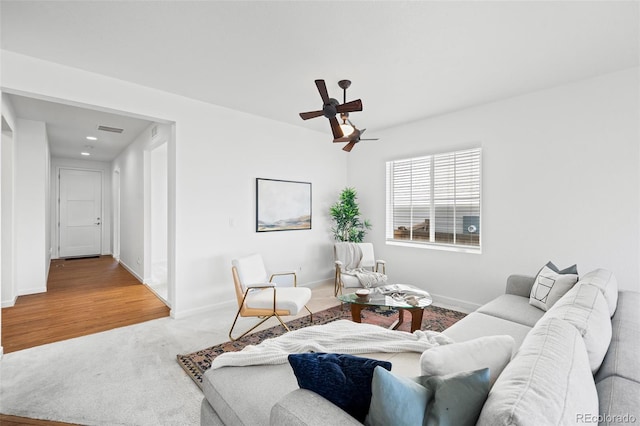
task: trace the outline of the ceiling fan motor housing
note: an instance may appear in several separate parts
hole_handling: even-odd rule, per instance
[[[336,116],[337,112],[337,106],[339,105],[339,101],[333,98],[329,98],[329,103],[323,105],[323,113],[326,118],[331,118]]]

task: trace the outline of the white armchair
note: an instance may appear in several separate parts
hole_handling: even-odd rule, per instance
[[[343,288],[362,287],[360,279],[354,274],[348,272],[359,269],[366,269],[380,274],[379,280],[381,284],[386,282],[386,265],[385,260],[375,259],[373,243],[362,243],[340,242],[334,244],[335,279],[334,280],[334,296],[341,292]]]
[[[254,254],[243,258],[233,259],[232,264],[232,272],[238,304],[238,311],[229,332],[229,337],[232,341],[241,338],[252,331],[271,317],[275,316],[283,327],[288,331],[290,330],[282,320],[280,316],[296,315],[304,307],[309,313],[312,322],[312,313],[306,305],[311,297],[311,289],[304,287],[298,288],[295,271],[267,274],[261,255]],[[262,320],[238,337],[234,338],[232,333],[239,316],[246,317],[262,317]],[[293,275],[293,287],[279,287],[273,282],[274,276]]]

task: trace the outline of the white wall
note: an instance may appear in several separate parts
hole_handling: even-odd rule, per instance
[[[144,173],[144,152],[152,143],[150,129],[157,125],[153,124],[143,131],[112,163],[112,170],[118,170],[120,177],[120,217],[121,221],[120,244],[120,262],[142,282],[144,278],[144,232],[145,228],[144,215],[144,192],[145,188]]]
[[[31,120],[17,119],[14,135],[15,143],[15,242],[15,277],[18,295],[37,293],[46,291],[46,282],[50,260],[50,244],[49,203],[50,163],[48,142],[45,123]]]
[[[167,263],[168,230],[167,226],[168,220],[167,216],[168,206],[168,191],[167,154],[168,150],[167,141],[151,150],[148,157],[150,196],[150,211],[146,220],[150,220],[151,258],[151,264],[162,263]]]
[[[332,276],[332,246],[328,209],[346,183],[346,154],[332,143],[328,134],[280,123],[133,84],[9,52],[2,51],[2,86],[13,90],[133,113],[155,120],[175,121],[175,143],[169,146],[169,174],[175,176],[175,180],[169,183],[169,200],[175,207],[169,214],[169,221],[176,229],[168,234],[174,239],[175,267],[170,279],[175,280],[176,291],[171,314],[179,316],[234,299],[230,265],[232,257],[261,251],[267,265],[274,269],[302,268],[298,281],[304,285],[328,279]],[[264,233],[255,233],[255,181],[257,177],[307,181],[313,183],[313,230]],[[125,189],[130,183],[125,176],[125,165],[133,176],[138,154],[132,151],[123,153],[120,166],[123,201]],[[127,257],[135,259],[142,254],[142,245],[132,241]],[[129,197],[142,199],[143,194],[129,188]],[[125,255],[124,239],[121,244],[121,259]],[[122,218],[122,236],[127,235]],[[134,225],[130,232],[138,233]]]
[[[9,89],[134,113],[149,118],[175,122],[175,142],[169,144],[170,202],[174,207],[168,212],[176,267],[172,274],[177,288],[171,314],[181,316],[233,298],[229,263],[233,257],[259,251],[272,269],[302,268],[299,277],[303,286],[332,277],[330,222],[327,211],[347,182],[358,189],[364,217],[371,219],[375,227],[367,239],[376,243],[377,256],[388,260],[390,278],[395,281],[422,284],[438,296],[479,304],[502,292],[507,275],[514,272],[533,273],[549,259],[562,266],[577,262],[582,273],[600,265],[616,271],[621,287],[638,289],[638,236],[640,232],[638,158],[638,92],[637,69],[543,91],[376,133],[382,140],[361,143],[350,155],[335,147],[327,134],[315,132],[52,63],[2,51],[2,85]],[[384,161],[458,147],[481,141],[483,148],[483,254],[477,255],[384,246]],[[313,183],[313,230],[255,233],[255,181],[257,177],[306,181]],[[144,143],[125,151],[113,165],[120,169],[122,184],[122,258],[131,263],[144,255],[143,227],[135,207],[142,204],[144,189],[141,178]],[[133,204],[125,208],[125,195]]]
[[[59,220],[58,192],[59,190],[59,172],[60,168],[100,171],[102,175],[102,240],[101,255],[111,254],[111,204],[112,200],[111,193],[111,163],[87,160],[52,157],[51,162],[50,186],[51,230],[50,234],[52,250],[52,258],[59,258],[58,245],[59,232],[57,224]]]
[[[639,187],[639,93],[638,68],[616,73],[473,108],[377,132],[378,142],[360,142],[348,160],[348,182],[358,190],[364,217],[370,218],[374,227],[367,239],[376,243],[377,256],[388,260],[387,272],[392,280],[423,286],[435,295],[472,304],[484,303],[502,292],[508,275],[514,273],[534,274],[549,260],[562,267],[575,263],[582,274],[600,266],[614,271],[622,288],[640,290],[638,262],[640,222]],[[385,245],[385,161],[456,149],[480,142],[483,148],[482,255]]]
[[[14,210],[14,144],[15,114],[7,96],[2,96],[2,134],[0,143],[1,159],[0,171],[1,175],[1,206],[0,210],[1,220],[1,270],[0,305],[4,307],[13,306],[17,297],[17,286],[14,277],[14,251],[15,247],[14,238],[13,214]],[[8,129],[5,129],[5,122]]]

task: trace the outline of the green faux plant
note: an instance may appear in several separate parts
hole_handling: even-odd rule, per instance
[[[371,229],[371,225],[368,220],[361,221],[359,207],[356,201],[357,194],[355,189],[347,187],[340,193],[339,201],[330,207],[330,214],[333,220],[334,225],[331,229],[334,235],[335,241],[346,242],[362,242],[367,230]]]

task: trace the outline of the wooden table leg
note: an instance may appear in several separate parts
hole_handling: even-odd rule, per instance
[[[351,303],[351,307],[352,319],[354,322],[361,323],[361,315],[362,305],[360,304],[355,303]]]
[[[393,330],[397,330],[403,323],[404,319],[404,309],[398,309],[398,319],[391,324],[392,325],[388,327]]]
[[[413,309],[408,309],[411,313],[412,317],[411,330],[412,333],[417,330],[420,330],[422,325],[423,316],[424,310],[423,308],[411,308]]]

